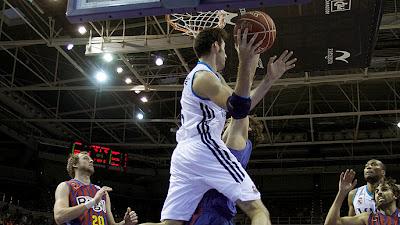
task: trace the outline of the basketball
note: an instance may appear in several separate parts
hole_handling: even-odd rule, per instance
[[[240,28],[242,32],[248,27],[248,41],[252,38],[254,34],[259,33],[254,43],[259,43],[257,42],[262,41],[262,43],[257,50],[260,54],[266,51],[272,47],[274,43],[276,36],[276,29],[275,24],[272,18],[267,14],[263,12],[259,11],[250,11],[241,16],[237,22],[234,28],[234,36],[236,36],[238,28]]]

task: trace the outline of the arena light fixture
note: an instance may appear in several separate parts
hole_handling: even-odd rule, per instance
[[[147,97],[146,96],[142,96],[144,97],[140,97],[142,98],[140,99],[143,103],[147,103],[148,101]]]
[[[160,66],[164,64],[164,61],[162,57],[158,56],[155,58],[155,64],[158,66]]]
[[[398,122],[397,125],[398,128],[400,128],[400,122]]]
[[[74,46],[71,42],[70,44],[67,45],[67,50],[72,50]]]
[[[116,70],[118,74],[121,74],[123,72],[123,68],[122,67],[118,67]]]
[[[125,80],[126,85],[127,84],[131,84],[132,83],[132,79],[129,77],[128,76]]]
[[[109,63],[110,62],[113,60],[113,55],[109,53],[105,53],[103,56],[103,60]]]
[[[143,113],[137,113],[137,116],[136,114],[137,119],[142,120],[144,117]]]
[[[138,90],[135,90],[136,95],[137,94],[140,94],[142,92]]]
[[[107,74],[103,71],[98,71],[95,76],[96,80],[99,82],[105,82],[108,78]]]
[[[87,32],[87,31],[85,27],[86,26],[81,26],[78,28],[78,32],[83,35]]]

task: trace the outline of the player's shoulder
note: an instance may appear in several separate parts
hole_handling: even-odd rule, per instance
[[[360,186],[352,190],[351,190],[349,194],[352,193],[356,194],[359,190],[362,191],[367,188],[367,185],[363,185],[361,186]]]
[[[194,74],[195,77],[194,78],[195,80],[206,81],[211,81],[216,80],[214,81],[219,81],[218,76],[212,72],[208,70],[197,70],[199,71],[195,71]]]
[[[70,189],[69,184],[67,182],[69,181],[64,181],[60,183],[59,183],[56,189],[56,191],[60,191],[62,192],[69,191]]]
[[[355,195],[358,189],[359,188],[356,188],[352,189],[349,193],[349,195]]]
[[[357,192],[358,188],[354,188],[356,189],[351,190],[348,195],[348,196],[349,202],[350,200],[353,201]]]

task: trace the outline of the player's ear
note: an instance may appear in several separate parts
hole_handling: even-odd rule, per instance
[[[71,166],[74,168],[78,168],[79,160],[79,159]]]
[[[220,48],[220,43],[219,45],[218,41],[215,41],[212,45],[212,50],[213,48],[217,51],[214,52],[219,52]]]

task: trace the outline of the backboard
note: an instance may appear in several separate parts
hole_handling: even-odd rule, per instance
[[[74,23],[78,23],[90,21],[109,20],[114,19],[131,18],[147,16],[153,16],[164,15],[174,13],[180,13],[202,11],[207,11],[220,9],[229,10],[235,10],[240,8],[244,8],[248,9],[255,8],[276,6],[302,4],[310,2],[312,0],[68,0],[68,5],[66,15],[70,22]]]

